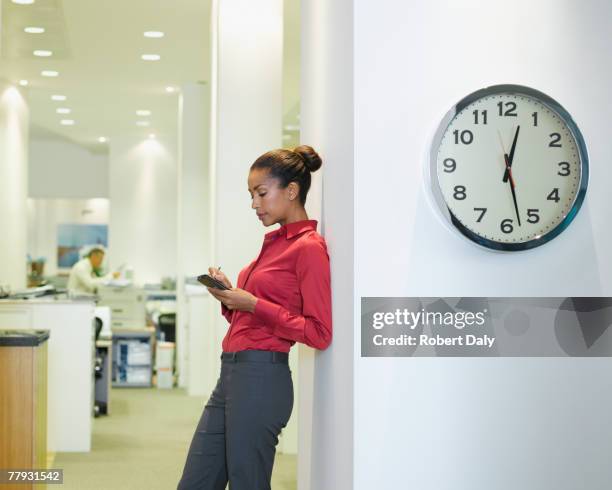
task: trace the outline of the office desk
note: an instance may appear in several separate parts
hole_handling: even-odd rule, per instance
[[[79,301],[44,299],[30,300],[0,300],[0,329],[25,329],[50,330],[50,337],[48,343],[48,408],[47,427],[48,451],[53,452],[88,452],[91,448],[91,441],[93,402],[94,311],[94,301]]]

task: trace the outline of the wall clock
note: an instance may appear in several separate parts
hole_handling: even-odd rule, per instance
[[[430,163],[430,173],[432,189],[435,199],[443,214],[457,231],[475,243],[490,249],[505,251],[519,251],[537,247],[551,240],[565,230],[578,212],[584,199],[588,183],[588,157],[585,142],[579,129],[568,112],[552,98],[539,91],[519,85],[497,85],[479,90],[465,97],[450,110],[442,121],[432,143]]]

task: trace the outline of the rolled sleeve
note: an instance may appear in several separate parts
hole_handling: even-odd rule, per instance
[[[222,303],[221,304],[221,312],[228,322],[231,323],[232,319],[233,311],[229,309]]]

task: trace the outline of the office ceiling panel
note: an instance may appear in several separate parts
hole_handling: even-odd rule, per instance
[[[101,135],[110,138],[119,133],[141,135],[176,131],[177,109],[177,93],[169,94],[165,88],[169,86],[179,88],[183,83],[207,81],[209,76],[209,40],[210,0],[37,0],[32,5],[18,5],[9,0],[0,0],[2,4],[2,41],[0,65],[0,77],[15,83],[25,79],[30,83],[24,90],[28,97],[34,134],[57,134],[95,150],[105,151],[97,140]],[[145,38],[144,31],[162,31],[165,35],[160,39]],[[44,34],[31,34],[23,31],[28,26],[45,28]],[[159,54],[160,61],[142,61],[142,54]],[[33,50],[51,50],[52,56],[36,57]],[[50,78],[41,75],[42,70],[58,71],[58,76]],[[138,117],[135,111],[145,109],[152,112],[148,117]],[[66,95],[66,101],[60,102],[51,100],[51,95]],[[73,126],[61,126],[61,119],[74,120]],[[57,108],[70,109],[69,114],[57,114]],[[148,127],[137,126],[136,121],[149,121]]]

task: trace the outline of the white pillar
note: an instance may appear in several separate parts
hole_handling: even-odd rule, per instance
[[[333,315],[333,342],[324,353],[300,349],[300,421],[298,463],[298,490],[334,489],[341,490],[353,488],[353,442],[354,316],[360,307],[353,294],[354,254],[353,88],[353,9],[351,0],[304,0],[302,4],[301,141],[312,146],[322,155],[322,206],[321,231],[327,241],[331,264]]]
[[[282,121],[282,57],[283,9],[282,0],[264,0],[256,2],[250,0],[214,1],[211,14],[211,45],[212,49],[211,80],[212,99],[211,104],[211,174],[214,185],[213,205],[211,209],[214,235],[212,265],[221,267],[235,285],[239,271],[257,256],[267,229],[263,228],[251,208],[247,179],[250,165],[264,152],[281,146]],[[217,327],[218,348],[229,326],[218,310],[214,316]]]
[[[194,315],[196,311],[211,309],[212,305],[207,291],[197,295],[190,294],[185,287],[185,279],[206,273],[211,261],[211,224],[210,213],[211,205],[209,153],[210,105],[210,84],[190,83],[183,85],[179,99],[179,109],[178,194],[178,208],[177,231],[178,235],[177,278],[177,362],[179,369],[179,386],[188,388],[189,395],[207,396],[212,390],[211,379],[218,374],[213,372],[217,364],[210,359],[218,356],[219,347],[209,340],[206,334],[213,330],[210,311],[206,311],[203,317]]]
[[[23,94],[15,87],[0,81],[0,285],[8,285],[14,290],[24,288],[26,284],[27,269],[26,264],[28,162],[29,110]]]
[[[211,146],[212,178],[214,185],[212,216],[214,236],[212,265],[221,266],[235,286],[239,271],[257,257],[263,241],[263,235],[277,227],[263,228],[251,207],[247,179],[250,166],[263,152],[282,147],[283,41],[283,0],[213,0],[211,22],[212,47],[211,86],[212,95]],[[297,449],[296,434],[298,411],[296,403],[290,422],[283,432],[278,448],[282,452],[295,453]],[[221,317],[217,302],[213,311],[217,337],[216,345],[219,349],[228,327],[227,321]],[[217,359],[216,374],[220,366]],[[293,385],[298,389],[297,378]],[[292,357],[297,356],[297,347]]]
[[[213,56],[212,77],[214,98],[213,107],[213,159],[215,184],[214,221],[215,238],[214,249],[214,265],[221,266],[234,282],[240,269],[256,257],[265,231],[271,231],[263,228],[250,207],[247,180],[250,165],[264,152],[281,146],[282,118],[282,74],[283,0],[238,0],[224,1],[214,0],[212,14]]]
[[[165,276],[175,276],[177,251],[176,239],[177,195],[175,135],[166,136],[162,135],[153,139],[131,135],[113,137],[110,145],[109,166],[110,182],[109,265],[114,268],[126,263],[134,267],[134,279],[138,284],[157,283]]]

